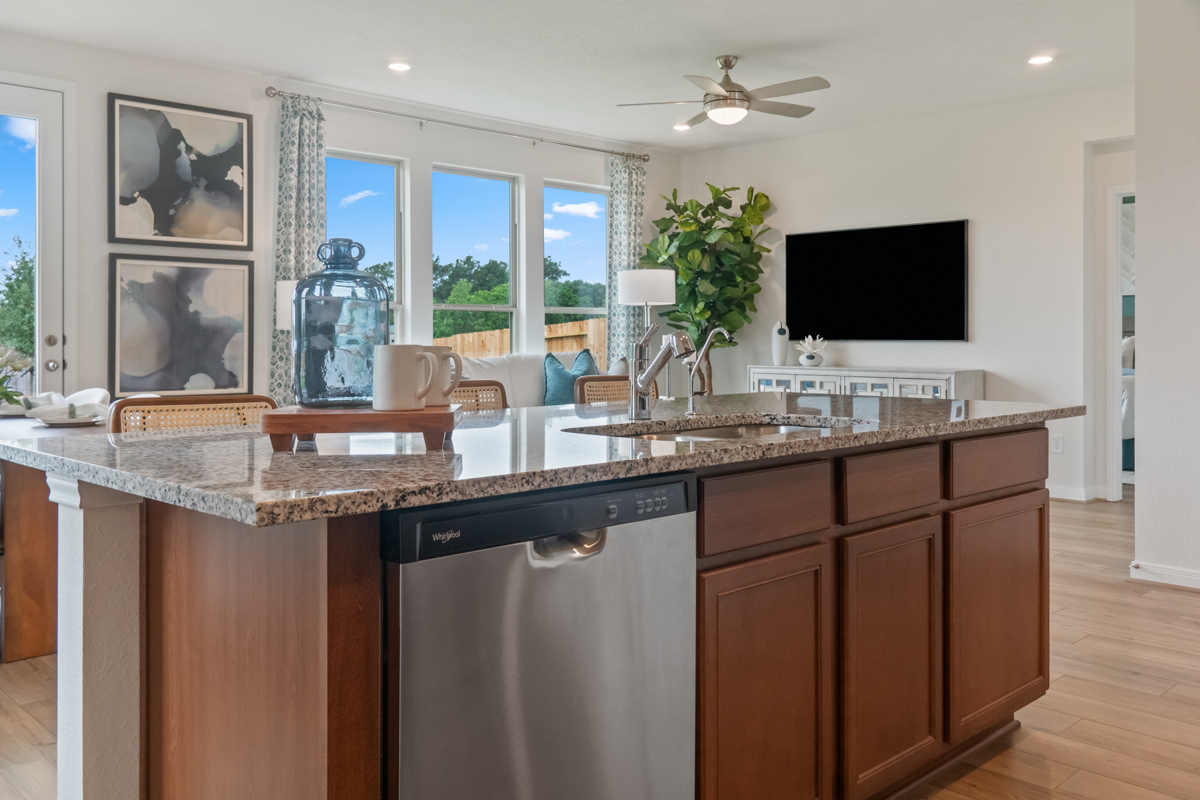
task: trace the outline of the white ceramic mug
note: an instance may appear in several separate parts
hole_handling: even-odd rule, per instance
[[[382,411],[399,411],[418,410],[425,407],[425,398],[432,388],[436,365],[436,359],[420,345],[389,344],[374,346],[373,394],[372,408]]]
[[[461,357],[448,346],[425,346],[424,350],[435,358],[435,367],[432,388],[426,400],[426,406],[440,407],[449,406],[452,393],[456,390],[462,379],[464,369]],[[453,374],[451,368],[452,363],[454,367]]]

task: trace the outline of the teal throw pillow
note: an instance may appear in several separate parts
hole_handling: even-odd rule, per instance
[[[544,405],[548,406],[574,403],[574,387],[576,379],[583,376],[598,375],[600,372],[589,349],[584,349],[576,357],[569,372],[554,354],[547,353],[544,361],[545,383]]]

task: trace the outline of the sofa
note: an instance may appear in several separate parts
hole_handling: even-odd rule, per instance
[[[545,394],[545,373],[544,364],[545,354],[515,353],[497,357],[483,358],[463,358],[464,378],[472,380],[494,380],[503,384],[510,407],[542,406]],[[580,351],[571,351],[552,354],[569,370]]]

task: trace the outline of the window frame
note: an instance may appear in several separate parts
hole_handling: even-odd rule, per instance
[[[523,266],[520,262],[520,237],[521,233],[520,210],[520,176],[483,170],[458,167],[434,163],[431,172],[431,187],[433,174],[442,173],[505,182],[509,183],[509,203],[510,225],[509,246],[510,300],[508,305],[484,305],[432,303],[432,311],[508,312],[510,316],[509,332],[510,336],[509,352],[516,352],[513,345],[517,338],[515,329],[519,319],[520,305],[517,300],[524,277]],[[432,234],[432,195],[430,201]],[[431,282],[429,289],[432,301],[433,287]],[[434,257],[431,246],[430,258]]]
[[[403,288],[406,282],[408,264],[404,258],[406,239],[404,198],[405,190],[405,171],[407,165],[404,159],[361,153],[350,150],[326,147],[325,157],[393,167],[394,183],[393,187],[395,212],[394,227],[394,274],[392,287],[396,299],[389,302],[389,308],[394,309],[394,321],[389,332],[389,342],[394,343],[403,343],[405,316],[405,308]],[[326,201],[328,204],[328,189],[326,189]]]
[[[545,209],[545,188],[603,195],[606,199],[604,208],[606,236],[608,227],[609,215],[609,200],[611,193],[611,186],[603,186],[548,179],[543,181],[542,202],[542,208]],[[608,307],[556,307],[544,306],[543,315],[548,314],[567,314],[608,317]],[[608,253],[606,244],[606,258],[605,273],[607,282]],[[543,304],[545,295],[543,279]]]

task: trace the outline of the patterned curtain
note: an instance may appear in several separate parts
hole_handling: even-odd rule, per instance
[[[275,281],[303,279],[315,267],[317,249],[325,240],[325,121],[318,103],[300,98],[282,97],[281,102],[280,162],[275,233],[276,255],[274,277]],[[292,340],[290,331],[276,329],[273,318],[269,394],[281,406],[295,404],[292,381]]]
[[[606,350],[609,367],[621,357],[628,358],[631,345],[643,332],[644,311],[641,307],[623,306],[617,303],[617,275],[619,271],[636,268],[644,250],[641,230],[646,172],[641,162],[624,157],[613,156],[610,160],[609,177],[607,300],[608,317]]]

